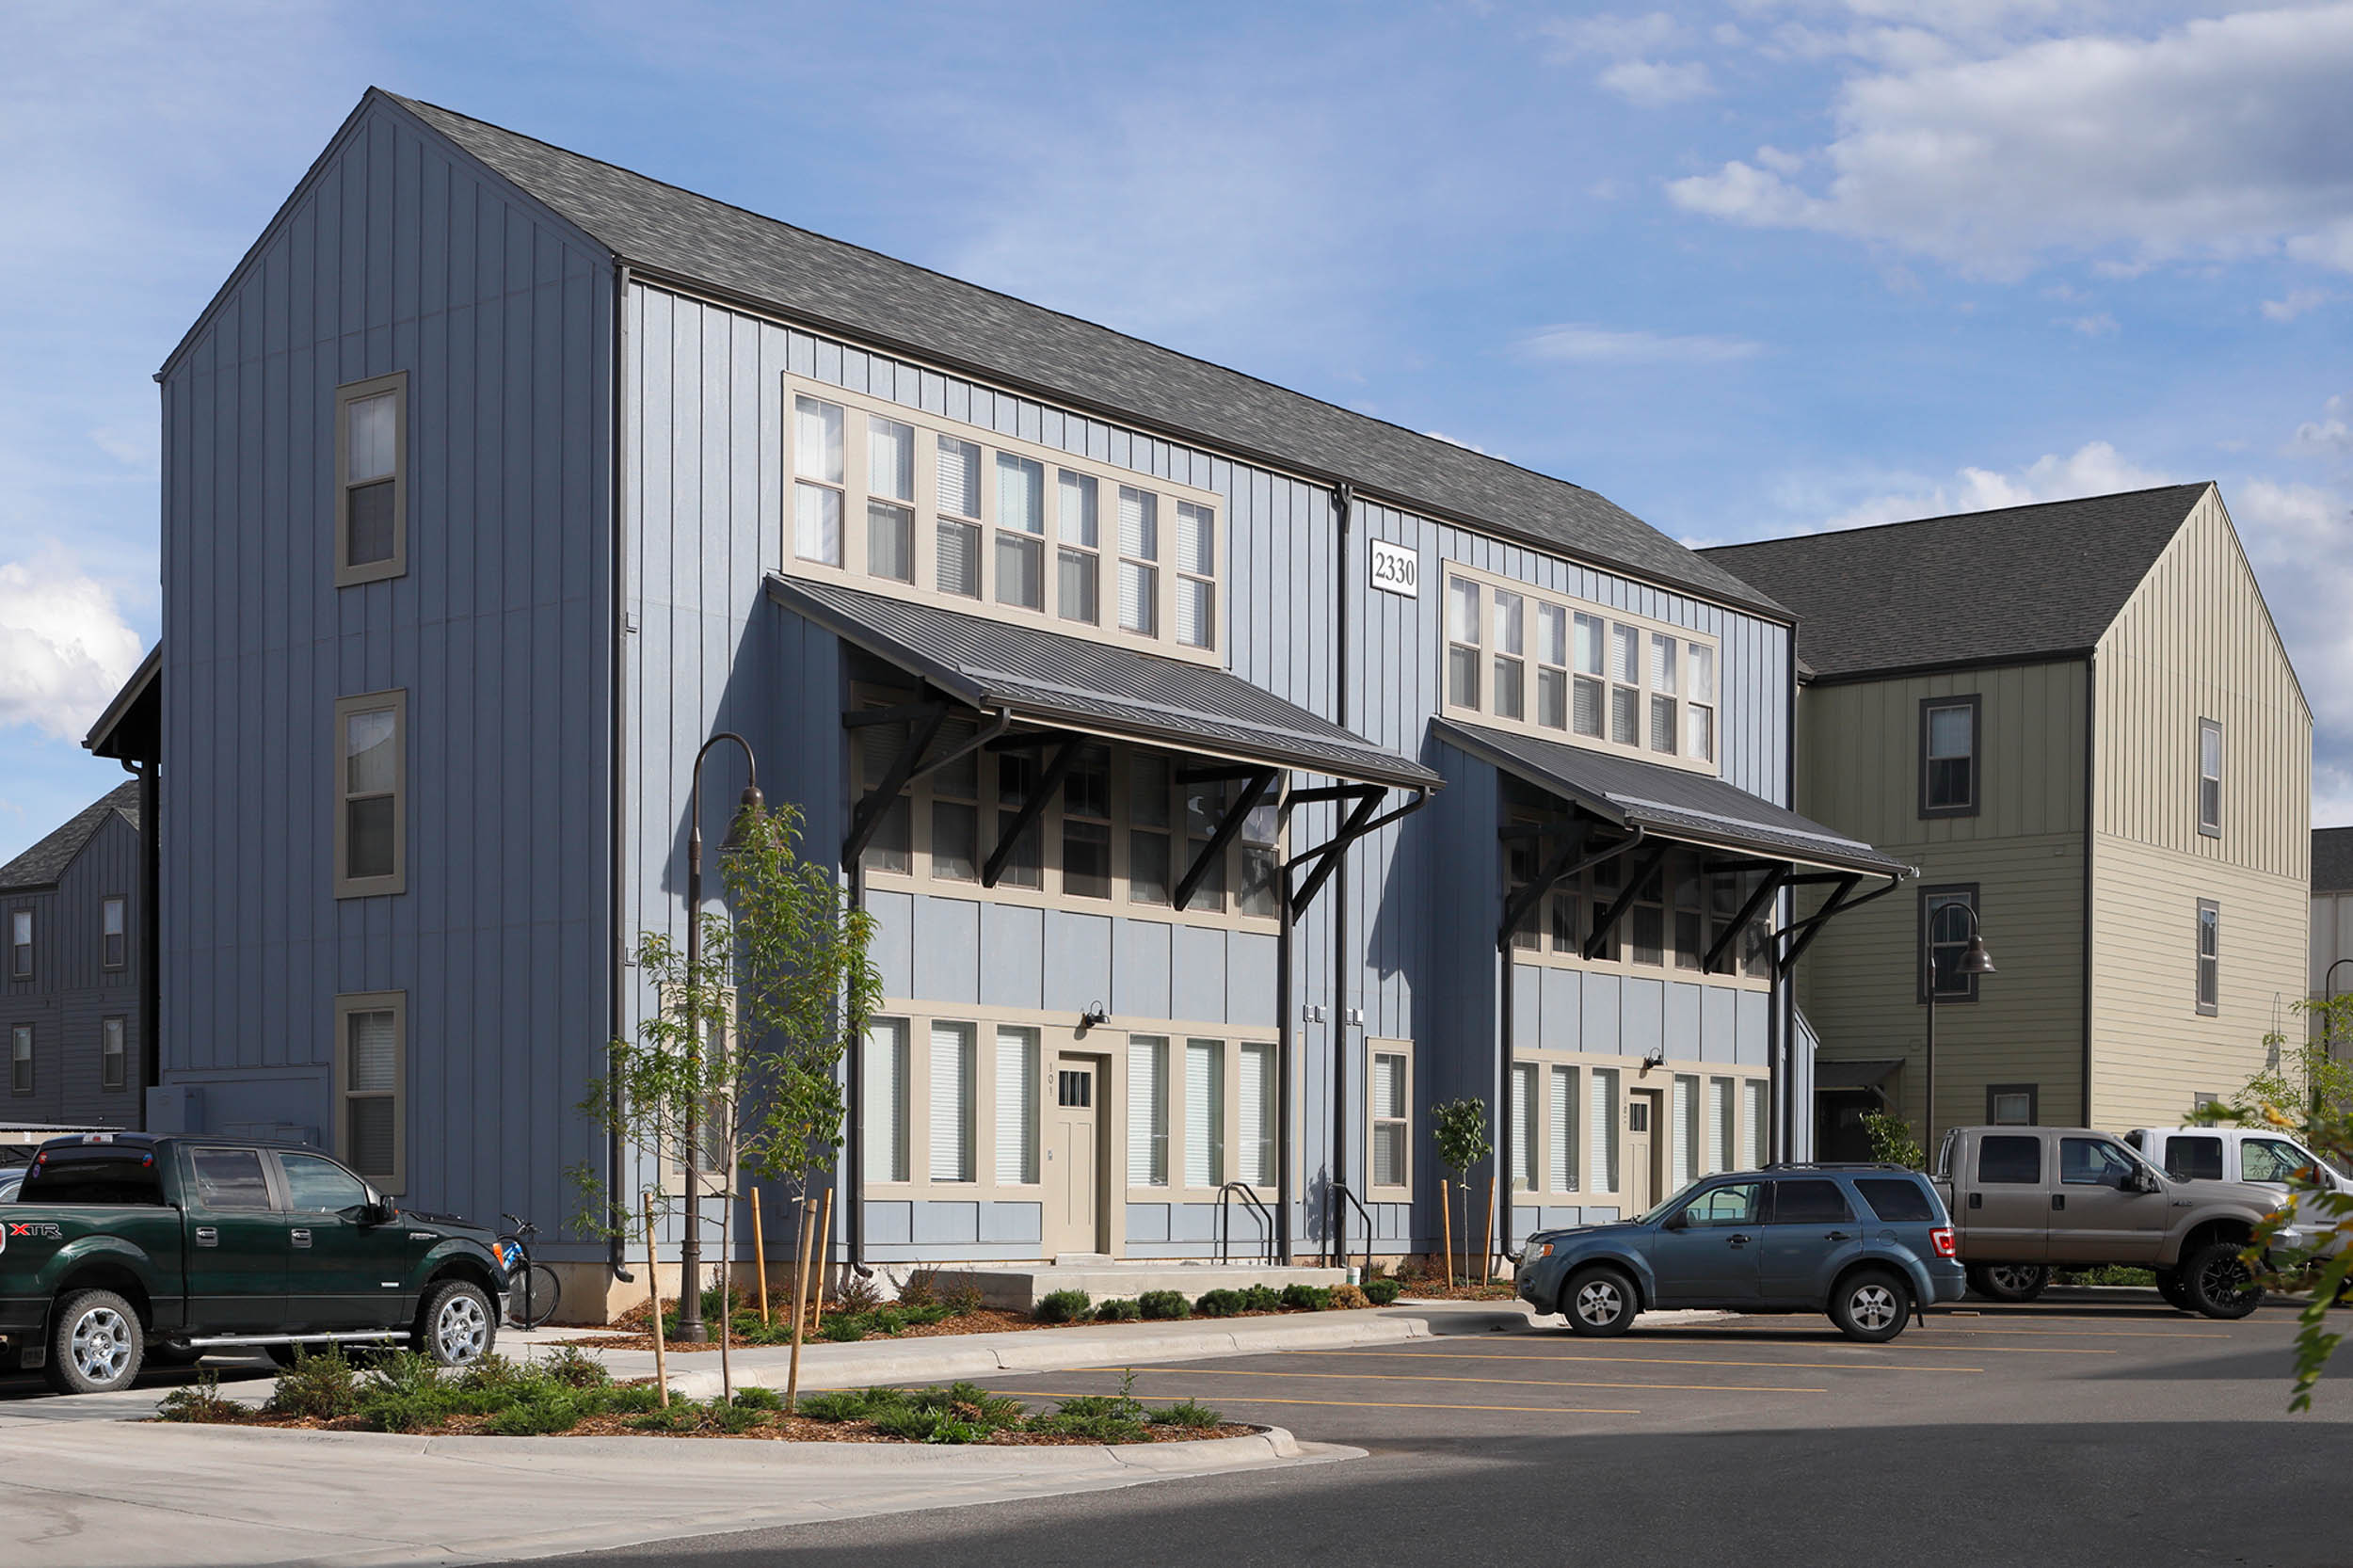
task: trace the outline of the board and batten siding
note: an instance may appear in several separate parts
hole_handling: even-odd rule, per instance
[[[0,941],[8,911],[29,908],[35,914],[35,969],[31,980],[15,980],[7,947],[0,945],[0,1121],[32,1124],[136,1128],[142,1124],[142,1049],[139,1012],[141,886],[139,832],[119,812],[110,810],[52,887],[0,895]],[[16,1096],[5,1073],[10,1025],[31,1024],[35,1032],[35,1081],[31,1096]],[[103,1087],[100,1048],[102,1020],[112,1016],[124,1019],[125,1083],[120,1090]],[[110,896],[126,899],[125,963],[117,970],[103,968],[102,904]]]
[[[2353,892],[2315,891],[2311,900],[2309,997],[2325,1001],[2332,990],[2340,996],[2353,990],[2353,964],[2339,971],[2332,988],[2329,978],[2330,968],[2342,961],[2353,960]]]
[[[1936,1128],[1983,1121],[1988,1084],[2036,1083],[2045,1121],[2078,1115],[2082,1091],[2086,772],[2089,670],[2077,660],[1806,686],[1800,695],[1799,810],[1919,869],[1918,882],[1832,921],[1801,966],[1799,1003],[1820,1036],[1822,1060],[1903,1060],[1902,1074],[1884,1084],[1897,1113],[1920,1128],[1926,1112],[1925,1009],[1917,992],[1921,888],[1977,884],[1982,934],[2000,972],[1980,982],[1976,1002],[1940,1002]],[[1980,699],[1980,811],[1975,816],[1919,816],[1922,702],[1974,695]]]
[[[604,1063],[609,980],[612,276],[609,259],[586,236],[486,172],[399,107],[373,98],[346,122],[163,373],[162,1028],[167,1089],[200,1088],[204,1124],[296,1127],[332,1147],[332,1007],[339,992],[406,991],[408,1203],[485,1217],[509,1209],[536,1218],[556,1258],[600,1256],[601,1245],[553,1235],[576,1203],[565,1168],[603,1163],[601,1137],[574,1108]],[[332,708],[338,696],[397,688],[408,692],[406,893],[337,901],[331,869]],[[341,591],[334,587],[335,389],[397,370],[408,373],[406,574]]]
[[[2228,1096],[2265,1064],[2265,1034],[2297,1029],[2290,1006],[2307,991],[2312,715],[2218,494],[2210,487],[2102,639],[2095,654],[2099,768],[2092,822],[2094,958],[2092,1103],[2095,1125],[2113,1129],[2176,1125],[2200,1093]],[[2224,739],[2223,813],[2218,838],[2199,832],[2199,720],[2219,720]],[[2210,1017],[2195,1008],[2197,904],[2203,898],[2220,904],[2219,1005]]]

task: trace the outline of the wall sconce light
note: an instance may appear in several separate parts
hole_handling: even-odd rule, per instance
[[[1106,1023],[1109,1017],[1108,1012],[1103,1002],[1098,1000],[1090,1003],[1080,1016],[1080,1029],[1083,1031]]]

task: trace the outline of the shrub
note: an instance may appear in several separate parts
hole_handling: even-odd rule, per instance
[[[1229,1288],[1215,1288],[1202,1295],[1193,1304],[1194,1313],[1207,1318],[1222,1318],[1231,1316],[1243,1310],[1243,1299],[1240,1292]]]
[[[456,1384],[460,1390],[469,1394],[488,1394],[510,1389],[520,1380],[522,1373],[518,1365],[504,1355],[493,1352],[479,1358],[466,1367],[457,1376]]]
[[[1139,1303],[1133,1299],[1112,1299],[1096,1304],[1094,1316],[1097,1321],[1131,1321],[1139,1320],[1142,1314]]]
[[[824,1320],[820,1332],[823,1338],[837,1342],[852,1342],[865,1339],[868,1330],[867,1323],[860,1315],[836,1315]]]
[[[1360,1289],[1372,1306],[1388,1306],[1397,1301],[1402,1290],[1402,1282],[1393,1278],[1374,1278],[1367,1280]]]
[[[987,1430],[961,1420],[944,1410],[920,1410],[908,1405],[893,1405],[869,1416],[877,1431],[891,1436],[928,1443],[963,1444],[978,1441],[987,1435]]]
[[[782,1410],[783,1397],[773,1388],[761,1385],[738,1386],[734,1394],[734,1404],[741,1408],[772,1412]]]
[[[275,1390],[264,1408],[270,1414],[324,1420],[343,1418],[358,1413],[361,1397],[354,1367],[338,1347],[317,1353],[297,1347],[296,1362],[280,1371]]]
[[[951,1316],[961,1316],[979,1311],[984,1305],[981,1289],[969,1272],[957,1274],[944,1283],[939,1291],[939,1302]]]
[[[216,1423],[234,1421],[244,1414],[243,1406],[218,1394],[218,1374],[206,1370],[194,1383],[172,1390],[164,1396],[157,1406],[157,1418],[166,1421],[195,1423]]]
[[[612,1381],[610,1372],[600,1360],[584,1352],[578,1345],[563,1344],[537,1364],[539,1371],[551,1381],[573,1388],[591,1388],[608,1386]]]
[[[1288,1310],[1316,1311],[1327,1309],[1332,1304],[1332,1291],[1326,1288],[1295,1283],[1283,1288],[1280,1297],[1281,1305]]]
[[[1057,1411],[1030,1418],[1031,1431],[1105,1443],[1139,1442],[1146,1436],[1145,1425],[1148,1413],[1139,1400],[1125,1393],[1117,1396],[1078,1396],[1061,1400]]]
[[[939,1299],[940,1271],[935,1268],[923,1267],[912,1270],[900,1288],[897,1299],[902,1305],[912,1306],[929,1304]]]
[[[733,1400],[714,1397],[706,1407],[708,1424],[728,1434],[739,1434],[767,1423],[772,1413],[780,1408],[781,1401],[771,1395],[769,1401],[748,1400],[744,1397],[756,1391],[748,1388],[737,1390]],[[763,1389],[756,1392],[770,1393]]]
[[[843,1278],[834,1296],[838,1310],[846,1315],[869,1311],[881,1304],[880,1291],[872,1279],[852,1273]]]
[[[1330,1305],[1335,1308],[1349,1309],[1363,1308],[1371,1304],[1365,1291],[1358,1287],[1343,1283],[1330,1288]]]
[[[1190,1317],[1193,1304],[1180,1292],[1173,1290],[1156,1290],[1144,1293],[1137,1299],[1141,1317],[1147,1320],[1180,1320]]]
[[[1087,1292],[1072,1288],[1050,1292],[1038,1303],[1034,1315],[1041,1321],[1050,1323],[1066,1323],[1083,1320],[1089,1313],[1093,1302]]]
[[[1261,1284],[1247,1286],[1241,1292],[1245,1311],[1268,1312],[1278,1310],[1282,1304],[1281,1293],[1273,1288]]]
[[[630,1428],[640,1431],[675,1432],[696,1431],[701,1426],[704,1414],[703,1408],[690,1401],[679,1400],[665,1409],[658,1408],[633,1416],[625,1423]]]
[[[797,1414],[815,1420],[831,1423],[851,1422],[867,1419],[868,1400],[864,1392],[842,1390],[813,1394],[800,1399]]]
[[[595,1402],[581,1392],[552,1382],[532,1390],[492,1414],[487,1430],[499,1435],[544,1435],[568,1432],[584,1415],[593,1412]]]
[[[1152,1424],[1198,1429],[1211,1428],[1223,1424],[1223,1414],[1189,1399],[1148,1414],[1147,1419]]]
[[[661,1407],[661,1387],[650,1382],[615,1386],[603,1397],[607,1411],[618,1414],[631,1414],[655,1410]]]

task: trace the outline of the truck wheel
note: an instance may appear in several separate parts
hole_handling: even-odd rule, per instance
[[[134,1308],[120,1295],[100,1288],[73,1291],[60,1300],[52,1318],[44,1372],[51,1386],[59,1393],[95,1393],[128,1387],[138,1374],[144,1358],[144,1328]]]
[[[1611,1267],[1595,1267],[1575,1276],[1562,1292],[1561,1308],[1571,1328],[1579,1335],[1590,1336],[1614,1336],[1625,1333],[1637,1312],[1637,1296],[1632,1281],[1621,1272]]]
[[[2191,1309],[2213,1320],[2237,1320],[2251,1314],[2263,1300],[2264,1290],[2239,1255],[2241,1248],[2235,1243],[2218,1240],[2201,1247],[2185,1259],[2180,1272]]]
[[[1839,1283],[1829,1304],[1829,1316],[1841,1332],[1849,1338],[1881,1344],[1894,1339],[1903,1332],[1910,1310],[1909,1293],[1900,1280],[1888,1272],[1875,1269],[1857,1272]]]
[[[490,1353],[497,1327],[489,1298],[479,1287],[461,1279],[446,1279],[428,1288],[414,1332],[414,1348],[445,1368],[468,1365]]]
[[[2158,1268],[2153,1271],[2156,1288],[2164,1300],[2170,1305],[2181,1311],[2194,1311],[2181,1272],[2175,1269]]]
[[[2009,1263],[1968,1266],[1967,1273],[1970,1286],[1979,1294],[1993,1300],[2009,1303],[2029,1303],[2041,1295],[2048,1284],[2049,1271],[2044,1266]]]

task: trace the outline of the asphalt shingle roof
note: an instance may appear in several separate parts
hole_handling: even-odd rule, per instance
[[[0,892],[52,887],[104,824],[108,812],[119,812],[136,828],[139,825],[138,783],[135,779],[120,785],[0,869]]]
[[[2353,892],[2353,826],[2313,829],[2311,887],[2313,892]]]
[[[1746,583],[1592,491],[960,280],[816,234],[425,103],[384,94],[632,264],[760,302],[819,327],[1029,387],[1176,438],[1270,460],[1306,475],[1338,481],[1562,554],[1785,619],[1781,608]]]
[[[1834,680],[1931,665],[1993,663],[2086,651],[2096,644],[2209,486],[2203,482],[1709,549],[1702,553],[1796,612],[1800,619],[1799,656],[1817,679]]]
[[[975,708],[1006,708],[1032,723],[1063,724],[1179,746],[1189,743],[1220,754],[1278,762],[1314,773],[1410,788],[1437,786],[1440,776],[1222,669],[827,584],[771,575],[767,582],[772,599]]]

